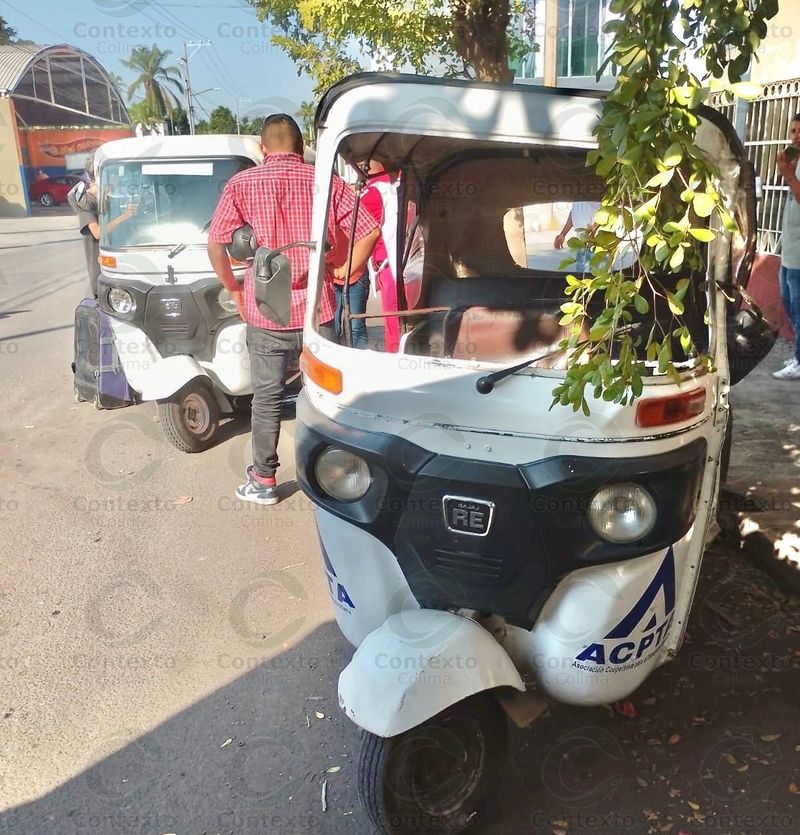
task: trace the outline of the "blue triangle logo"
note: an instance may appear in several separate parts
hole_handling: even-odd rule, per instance
[[[661,565],[640,598],[634,605],[628,613],[604,638],[609,639],[619,639],[627,637],[634,632],[657,598],[659,592],[663,590],[665,618],[673,611],[675,603],[675,572],[673,547],[670,546]],[[645,632],[655,627],[657,620],[654,613],[645,628]]]

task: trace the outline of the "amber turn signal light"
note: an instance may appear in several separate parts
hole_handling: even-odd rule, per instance
[[[343,379],[341,371],[321,361],[305,347],[300,355],[300,369],[309,379],[321,388],[333,394],[340,394],[343,389]]]
[[[117,266],[117,259],[112,256],[107,256],[103,255],[99,259],[101,266],[110,268],[111,269],[115,269]]]
[[[705,408],[706,392],[704,388],[698,388],[691,391],[667,397],[659,397],[640,400],[637,406],[636,417],[636,425],[644,428],[662,426],[682,422],[702,414]]]

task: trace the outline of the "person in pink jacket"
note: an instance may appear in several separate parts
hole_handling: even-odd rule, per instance
[[[398,310],[398,297],[395,270],[395,252],[397,217],[397,178],[387,171],[382,163],[375,159],[358,161],[360,169],[367,175],[367,184],[361,196],[361,204],[380,226],[381,232],[371,256],[371,270],[376,288],[380,295],[383,312],[387,313]],[[398,317],[384,316],[385,351],[393,353],[398,352],[400,341],[400,326]]]

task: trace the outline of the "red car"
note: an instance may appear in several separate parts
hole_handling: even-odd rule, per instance
[[[30,187],[29,196],[32,202],[38,201],[42,206],[49,207],[66,202],[67,194],[81,178],[77,175],[64,175],[35,181]]]

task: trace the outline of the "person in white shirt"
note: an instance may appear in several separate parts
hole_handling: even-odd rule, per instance
[[[594,217],[600,206],[600,202],[592,201],[573,202],[570,213],[561,231],[554,240],[554,248],[559,251],[563,249],[567,234],[574,227],[576,232],[591,231],[595,224]],[[587,247],[576,250],[576,264],[575,269],[579,274],[588,272],[591,252]]]

